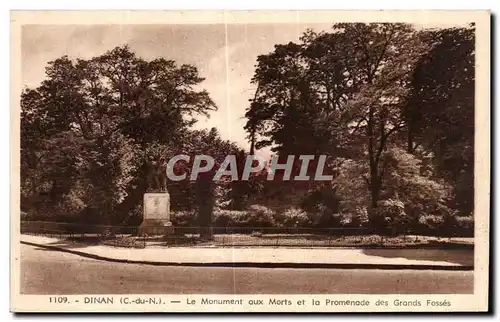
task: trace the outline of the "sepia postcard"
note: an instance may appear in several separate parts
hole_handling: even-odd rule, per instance
[[[11,312],[485,312],[489,310],[490,124],[490,11],[422,11],[11,11]]]

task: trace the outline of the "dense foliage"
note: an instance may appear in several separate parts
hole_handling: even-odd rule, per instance
[[[257,89],[246,111],[246,127],[251,153],[268,146],[283,161],[290,155],[327,155],[327,172],[334,175],[331,182],[308,182],[265,181],[266,170],[247,181],[220,180],[214,183],[209,175],[194,181],[168,182],[176,226],[366,228],[382,233],[416,232],[428,234],[471,234],[473,230],[474,186],[474,26],[424,31],[401,23],[338,23],[328,32],[306,31],[298,43],[277,44],[271,53],[258,56],[253,81]],[[21,99],[21,204],[26,218],[40,220],[135,225],[142,221],[142,197],[147,187],[146,176],[148,159],[183,154],[189,155],[206,154],[213,156],[219,166],[227,154],[236,154],[239,172],[248,153],[231,142],[221,139],[216,129],[195,131],[192,127],[199,115],[207,115],[217,107],[202,86],[203,80],[194,66],[177,64],[161,57],[147,62],[124,45],[87,60],[62,57],[47,64],[45,80],[36,88],[24,88]],[[184,164],[184,170],[189,171],[191,164]]]
[[[456,222],[465,223],[473,211],[474,198],[474,26],[437,30],[418,30],[409,25],[396,23],[340,23],[333,25],[331,32],[306,32],[299,43],[276,45],[274,52],[259,56],[253,80],[258,88],[246,114],[248,138],[253,149],[269,147],[284,160],[289,154],[325,154],[329,156],[330,171],[336,175],[329,186],[314,184],[307,187],[306,197],[302,199],[302,208],[310,210],[324,209],[327,226],[343,223],[356,226],[367,226],[385,231],[416,229],[428,223],[430,231],[437,227],[446,232],[456,231]]]
[[[87,60],[79,59],[75,61],[62,57],[49,63],[46,69],[46,78],[38,88],[24,88],[21,99],[21,186],[22,208],[33,217],[48,220],[94,223],[119,224],[137,224],[141,222],[143,194],[147,187],[146,176],[148,159],[161,157],[167,159],[176,154],[196,155],[207,154],[219,159],[228,154],[245,153],[233,143],[221,139],[216,129],[199,131],[191,129],[197,115],[205,115],[217,108],[206,91],[200,89],[203,80],[194,66],[186,65],[179,66],[174,62],[160,58],[149,61],[139,58],[126,46],[116,48],[97,57]],[[199,182],[182,181],[168,184],[173,209],[191,209],[210,199],[210,194],[202,198],[196,196],[207,186]],[[222,194],[230,205],[233,199],[238,203],[241,197],[231,195],[231,182],[223,185]],[[210,210],[202,213],[210,217]],[[192,169],[188,163],[186,170]]]

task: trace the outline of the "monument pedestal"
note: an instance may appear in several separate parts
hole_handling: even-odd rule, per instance
[[[165,235],[173,233],[173,227],[170,218],[170,197],[168,192],[161,192],[157,193],[144,193],[144,207],[143,220],[139,227],[139,235]]]
[[[166,222],[162,221],[150,220],[145,220],[140,224],[139,229],[139,236],[148,235],[148,236],[161,235],[170,235],[174,233],[173,227],[170,221]]]

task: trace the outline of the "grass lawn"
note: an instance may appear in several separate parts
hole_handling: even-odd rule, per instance
[[[159,236],[139,237],[121,234],[105,238],[97,234],[56,234],[52,237],[77,243],[94,244],[103,244],[118,247],[135,247],[139,248],[150,247],[166,247],[185,246],[208,247],[281,247],[345,247],[370,248],[473,248],[475,239],[471,237],[440,237],[415,235],[397,236],[361,235],[336,236],[312,234],[264,234],[260,235],[242,234],[215,234],[212,240],[201,240],[197,234],[186,234],[182,236]]]
[[[186,235],[183,237],[175,237],[157,238],[146,240],[147,247],[152,246],[185,246],[190,245],[203,247],[216,246],[278,246],[301,247],[399,247],[412,247],[463,248],[469,248],[474,246],[474,238],[456,237],[448,238],[428,236],[416,236],[418,235],[392,237],[376,235],[336,236],[317,235],[307,234],[267,234],[260,236],[241,234],[215,234],[213,240],[204,241],[199,239],[197,235]]]

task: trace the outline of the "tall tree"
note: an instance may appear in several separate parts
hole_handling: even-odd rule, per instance
[[[344,37],[346,55],[353,58],[353,67],[349,72],[353,78],[353,82],[359,84],[359,89],[354,98],[348,102],[349,112],[352,116],[351,122],[356,125],[352,133],[365,139],[362,147],[366,147],[369,167],[369,174],[365,179],[370,191],[371,197],[370,208],[377,208],[384,182],[384,175],[387,168],[383,156],[397,132],[403,129],[404,125],[400,111],[411,90],[409,80],[417,62],[425,52],[426,48],[417,33],[409,25],[384,23],[382,24],[342,24],[334,25]]]
[[[377,23],[370,24],[333,24],[333,32],[316,34],[309,31],[302,38],[303,45],[292,44],[276,46],[274,52],[268,55],[259,56],[254,80],[258,85],[259,93],[251,103],[247,116],[249,120],[247,127],[252,138],[254,131],[263,138],[254,145],[258,147],[275,144],[274,150],[281,154],[326,154],[336,157],[363,158],[366,150],[370,171],[366,181],[371,194],[371,207],[376,209],[383,183],[384,172],[383,155],[395,133],[404,127],[400,110],[409,93],[409,79],[416,63],[426,49],[418,34],[411,26],[403,24]]]
[[[21,99],[21,145],[22,167],[21,171],[24,200],[41,199],[54,204],[66,199],[71,191],[85,189],[85,193],[77,193],[86,203],[85,212],[104,222],[122,222],[129,212],[141,202],[146,186],[145,164],[148,154],[166,153],[177,149],[185,143],[184,139],[197,114],[205,115],[217,108],[206,91],[198,89],[203,80],[194,66],[186,65],[178,66],[175,62],[160,58],[148,61],[136,56],[127,46],[122,46],[88,60],[78,59],[74,62],[65,56],[48,63],[45,79],[37,89],[24,89]]]
[[[475,69],[474,52],[474,25],[466,28],[452,28],[427,32],[423,35],[431,49],[419,62],[415,70],[411,81],[413,90],[404,110],[407,131],[406,132],[407,150],[413,154],[419,149],[427,153],[431,153],[433,161],[441,175],[455,187],[455,205],[462,214],[469,214],[473,211],[474,201],[474,97],[474,73]]]
[[[465,213],[472,210],[473,155],[474,67],[474,27],[437,30],[416,30],[410,25],[398,23],[334,23],[331,32],[315,33],[307,30],[299,44],[276,45],[274,52],[259,57],[253,81],[257,86],[257,91],[247,110],[247,130],[252,147],[259,148],[270,145],[279,156],[290,154],[326,154],[331,157],[328,164],[338,174],[346,173],[345,166],[358,170],[349,173],[357,173],[368,191],[367,207],[374,216],[378,213],[379,201],[391,199],[405,204],[405,211],[415,217],[423,213],[416,210],[406,188],[394,176],[414,176],[422,185],[413,189],[426,198],[432,198],[427,189],[437,188],[436,200],[426,202],[438,206],[424,210],[446,212],[449,182],[454,187],[455,203],[451,206]],[[344,198],[351,198],[334,181],[332,189],[339,188]],[[401,147],[414,156],[402,153]]]

